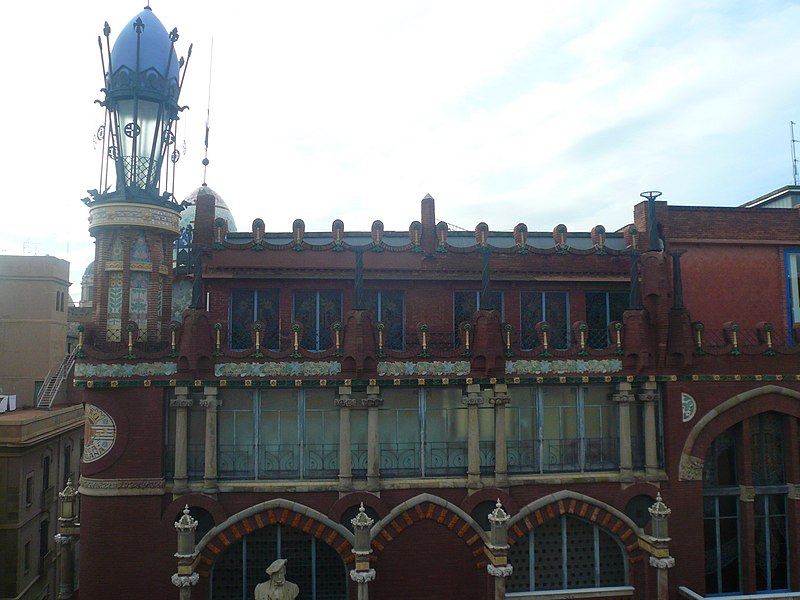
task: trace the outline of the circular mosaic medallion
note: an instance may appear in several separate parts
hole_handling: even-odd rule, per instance
[[[88,463],[98,460],[107,454],[112,448],[116,440],[117,432],[116,424],[111,416],[100,408],[86,403],[85,440],[83,458],[83,462]]]

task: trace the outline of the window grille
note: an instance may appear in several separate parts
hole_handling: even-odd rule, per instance
[[[520,345],[522,350],[536,350],[541,344],[535,326],[542,321],[548,322],[550,327],[548,334],[550,349],[567,349],[569,345],[569,300],[567,292],[553,291],[521,291],[520,295],[521,313],[521,330]]]

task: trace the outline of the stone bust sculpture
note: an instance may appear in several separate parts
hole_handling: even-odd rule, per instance
[[[267,567],[266,572],[269,576],[271,580],[258,584],[255,588],[255,600],[293,600],[299,595],[299,589],[297,585],[285,580],[286,566],[287,559],[277,559]]]

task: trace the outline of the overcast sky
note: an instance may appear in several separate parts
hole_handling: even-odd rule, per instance
[[[548,231],[561,222],[575,232],[601,224],[611,231],[630,223],[639,192],[656,188],[670,204],[738,205],[793,181],[789,121],[800,120],[800,78],[798,74],[800,4],[780,1],[699,1],[417,2],[259,2],[191,0],[154,0],[151,7],[167,29],[179,28],[179,55],[195,44],[180,102],[191,108],[182,115],[178,143],[187,150],[178,164],[176,194],[181,199],[203,182],[203,136],[211,71],[209,185],[224,197],[241,230],[249,230],[254,217],[264,218],[268,231],[289,231],[294,218],[303,218],[307,230],[329,231],[333,219],[342,218],[346,230],[367,229],[376,218],[389,230],[403,230],[420,217],[420,199],[428,192],[436,199],[437,218],[470,230],[483,220],[493,229],[509,230],[522,221],[533,231]],[[0,254],[52,254],[70,260],[75,285],[94,253],[87,231],[88,210],[79,200],[98,185],[100,156],[92,138],[104,116],[96,103],[103,80],[97,40],[107,19],[114,38],[144,4],[117,0],[18,2],[6,11],[0,49],[3,60],[3,140],[0,150],[7,217],[0,222]]]

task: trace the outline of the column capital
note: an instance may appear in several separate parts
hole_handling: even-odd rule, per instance
[[[334,403],[336,407],[341,408],[352,408],[356,403],[356,399],[351,396],[347,395],[340,395],[334,399]]]
[[[462,403],[468,406],[480,406],[483,402],[483,397],[480,393],[470,392],[462,397]]]
[[[189,587],[193,586],[197,584],[199,580],[199,574],[197,573],[187,576],[176,573],[172,575],[171,580],[172,584],[178,588]]]
[[[488,574],[493,577],[506,578],[512,575],[513,571],[513,566],[509,564],[497,566],[490,563],[486,565]]]
[[[349,571],[349,575],[351,580],[357,583],[361,584],[365,584],[372,581],[376,578],[376,573],[375,569],[371,568],[366,571],[358,571],[354,569]]]
[[[211,408],[215,409],[222,406],[222,400],[214,397],[205,397],[199,400],[200,406],[204,408]]]
[[[384,398],[376,394],[370,394],[368,393],[366,397],[361,400],[362,406],[370,408],[382,406],[384,402]]]
[[[638,393],[638,398],[641,402],[650,403],[654,403],[660,400],[660,393],[656,390],[645,390]]]
[[[619,391],[612,394],[612,401],[620,403],[630,403],[636,401],[636,395],[631,391]]]
[[[173,408],[187,408],[193,406],[193,399],[189,398],[185,396],[179,396],[175,398],[169,400],[169,406]]]
[[[669,556],[661,558],[658,558],[654,556],[649,556],[649,564],[654,567],[658,569],[667,569],[671,568],[675,566],[675,560],[673,557]]]
[[[495,392],[495,394],[489,398],[489,404],[493,406],[499,406],[501,407],[510,404],[511,400],[510,396],[504,392]]]

